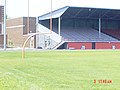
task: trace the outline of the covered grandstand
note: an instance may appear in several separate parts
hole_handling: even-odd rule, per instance
[[[41,47],[43,48],[48,47],[51,49],[58,49],[56,48],[65,49],[120,49],[120,41],[119,43],[120,37],[120,10],[118,9],[107,9],[99,8],[73,7],[68,6],[61,8],[52,12],[52,27],[53,25],[52,32],[55,34],[53,35],[47,35],[39,36],[37,40],[41,42],[37,44],[37,47]],[[42,33],[43,32],[45,31],[48,32],[50,31],[50,22],[51,14],[49,13],[46,14],[38,17],[38,31]],[[40,38],[42,38],[43,41],[40,41]],[[53,41],[53,37],[55,35],[54,39]],[[44,37],[44,41],[43,39]],[[59,37],[59,41],[58,39]],[[48,39],[45,39],[46,38]]]

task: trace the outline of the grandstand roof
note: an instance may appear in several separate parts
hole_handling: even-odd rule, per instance
[[[84,18],[89,19],[87,18],[96,19],[100,19],[98,18],[105,19],[120,20],[120,9],[109,9],[99,8],[95,8],[81,7],[73,7],[68,6],[61,8],[52,12],[52,17],[52,18],[56,18],[60,17],[65,18]],[[40,21],[41,20],[50,19],[51,15],[50,13],[46,13],[48,14],[45,14],[41,16],[38,17]]]

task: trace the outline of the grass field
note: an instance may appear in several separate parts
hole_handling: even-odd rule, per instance
[[[120,90],[120,51],[118,50],[110,50],[102,51],[104,50],[92,51],[88,50],[82,51],[76,51],[72,50],[70,51],[27,51],[26,56],[26,57],[23,61],[21,58],[21,52],[19,51],[14,51],[16,52],[10,51],[5,52],[1,51],[0,54],[0,90]],[[107,83],[99,82],[99,80],[107,80]],[[108,83],[111,79],[112,82]]]

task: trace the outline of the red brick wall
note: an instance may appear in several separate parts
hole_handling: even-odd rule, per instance
[[[96,42],[95,45],[95,49],[112,49],[112,46],[115,46],[115,49],[120,49],[120,42]],[[92,49],[92,42],[69,42],[68,45],[69,50],[70,48],[73,49],[81,49],[82,46],[85,46],[85,49]]]
[[[120,42],[113,42],[115,43],[111,43],[116,46],[116,49],[120,49]]]
[[[115,46],[117,48],[115,49],[120,49],[120,42],[100,42],[96,43],[96,49],[112,49],[112,46]]]
[[[68,44],[68,48],[81,49],[82,46],[85,46],[85,49],[92,49],[92,43],[90,42],[69,42]]]

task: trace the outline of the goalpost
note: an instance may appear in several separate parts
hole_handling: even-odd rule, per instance
[[[29,39],[34,36],[42,34],[52,34],[52,0],[51,1],[51,5],[50,10],[51,8],[50,15],[50,33],[34,33],[29,36],[25,41],[23,44],[22,53],[22,59],[26,58],[25,57],[25,47]],[[28,24],[29,24],[29,0],[28,1]],[[28,29],[29,29],[29,25],[28,25]]]
[[[31,38],[32,37],[38,35],[40,35],[43,34],[41,35],[46,34],[52,34],[52,30],[50,30],[50,33],[33,33],[27,38],[23,44],[22,51],[22,59],[26,58],[25,57],[25,48],[27,43]]]

